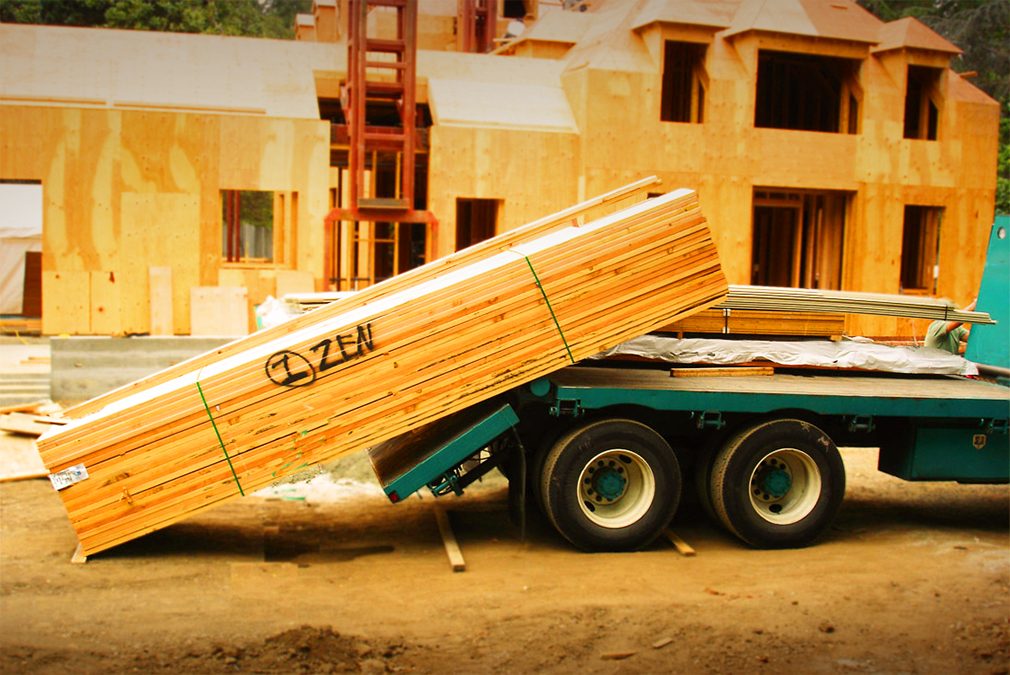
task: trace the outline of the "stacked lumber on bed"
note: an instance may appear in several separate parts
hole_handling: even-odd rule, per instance
[[[406,280],[397,278],[265,332],[236,342],[207,357],[194,359],[170,379],[158,378],[106,400],[105,406],[40,439],[39,450],[47,467],[70,483],[60,493],[85,555],[101,551],[268,484],[308,465],[375,445],[720,301],[727,287],[695,193],[683,189],[636,205],[584,225],[526,229],[524,234],[495,239],[479,251],[440,265],[439,260]]]
[[[415,268],[383,282],[352,294],[332,294],[323,304],[328,304],[338,299],[345,301],[338,308],[326,311],[328,315],[362,306],[392,293],[460,268],[490,254],[567,226],[585,217],[587,213],[631,199],[659,183],[659,179],[652,175],[541,218],[420,267]],[[132,394],[167,382],[174,378],[257,345],[264,344],[284,334],[289,334],[322,320],[322,315],[298,317],[281,325],[237,340],[74,406],[64,411],[66,417],[79,418],[97,411],[109,404]]]
[[[720,304],[719,309],[788,312],[810,312],[836,314],[860,314],[990,324],[995,323],[986,312],[960,310],[948,300],[933,297],[795,288],[739,285],[730,285],[727,299]]]

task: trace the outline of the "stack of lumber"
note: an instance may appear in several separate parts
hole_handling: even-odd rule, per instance
[[[826,337],[843,335],[845,320],[844,315],[811,312],[740,310],[724,308],[706,310],[674,323],[661,327],[658,332],[677,333],[699,333],[733,335],[752,335],[811,336]]]
[[[995,323],[987,313],[961,310],[946,300],[923,296],[912,296],[845,291],[835,291],[795,288],[740,285],[731,285],[726,299],[717,308],[736,310],[757,310],[783,312],[809,312],[843,314],[862,314],[986,324]]]
[[[652,175],[526,224],[520,227],[399,275],[369,288],[351,293],[318,294],[331,296],[315,306],[328,304],[338,299],[346,301],[339,308],[343,310],[359,307],[395,292],[472,263],[490,254],[578,222],[586,214],[633,198],[659,183],[659,179]],[[79,418],[97,411],[111,403],[137,392],[156,386],[252,347],[267,343],[280,335],[292,333],[320,320],[320,316],[302,316],[271,329],[262,331],[207,352],[67,409],[63,412],[66,417]]]
[[[710,307],[724,298],[727,286],[694,192],[682,189],[582,225],[543,221],[494,239],[448,260],[438,261],[176,367],[170,373],[103,398],[102,406],[39,439],[39,451],[55,481],[85,555],[101,551],[263,486],[314,463],[367,448],[489,398],[676,319]]]

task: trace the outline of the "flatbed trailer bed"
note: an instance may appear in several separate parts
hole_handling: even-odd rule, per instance
[[[968,483],[1005,483],[1010,481],[1010,336],[1010,291],[1010,217],[994,223],[977,307],[990,313],[996,324],[975,327],[967,348],[967,358],[994,373],[998,383],[947,375],[872,373],[848,370],[808,371],[775,366],[773,374],[752,375],[744,368],[727,377],[702,367],[696,375],[679,368],[675,378],[668,365],[593,360],[558,370],[430,427],[370,450],[377,477],[394,502],[427,485],[437,496],[460,491],[495,465],[509,477],[513,504],[522,504],[529,494],[562,536],[586,550],[621,550],[642,547],[658,536],[674,515],[684,489],[693,489],[710,516],[739,538],[756,547],[807,546],[829,527],[845,493],[845,474],[838,446],[879,447],[878,469],[906,480],[944,480]]]
[[[626,402],[632,390],[636,400],[655,409],[674,411],[770,412],[787,409],[806,409],[824,415],[895,416],[969,418],[1006,418],[1010,404],[1010,389],[988,382],[955,376],[840,374],[788,374],[694,377],[671,377],[668,369],[569,367],[548,377],[556,389],[555,397],[560,401],[578,401],[584,407],[598,409],[622,400]]]

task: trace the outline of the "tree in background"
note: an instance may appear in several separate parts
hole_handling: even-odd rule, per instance
[[[1000,102],[1001,114],[996,199],[996,213],[1010,214],[1010,0],[857,0],[860,4],[883,20],[890,21],[906,17],[915,17],[965,51],[953,61],[952,66],[958,72],[975,72],[973,83]]]
[[[0,0],[0,21],[5,22],[116,28],[276,38],[292,38],[294,33],[294,17],[297,13],[310,11],[312,0]]]

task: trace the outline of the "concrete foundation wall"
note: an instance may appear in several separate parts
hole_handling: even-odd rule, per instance
[[[57,338],[50,339],[51,357],[51,396],[53,400],[65,404],[84,401],[229,342],[233,338],[209,337],[138,337],[124,338],[102,337],[77,337]]]

